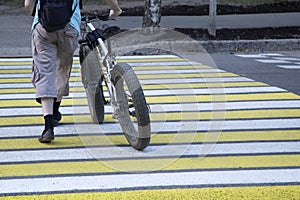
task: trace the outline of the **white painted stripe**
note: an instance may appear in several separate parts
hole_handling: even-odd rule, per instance
[[[259,55],[266,56],[271,56],[269,57],[276,56],[285,56],[283,54],[275,53],[264,53]]]
[[[216,69],[198,69],[184,70],[173,69],[169,68],[169,70],[167,65],[163,68],[158,70],[149,70],[145,71],[137,70],[134,72],[138,75],[151,74],[188,74],[205,73],[222,73],[226,72],[224,70]],[[163,70],[163,69],[167,69],[167,70]]]
[[[31,74],[0,74],[0,78],[31,78]],[[15,81],[18,82],[18,80]]]
[[[223,130],[245,130],[268,129],[281,129],[292,128],[290,129],[300,128],[300,118],[295,118],[291,119],[288,118],[284,119],[256,119],[248,120],[250,119],[242,120],[234,120],[202,121],[189,121],[167,122],[151,122],[151,129],[153,133],[163,132],[168,131],[174,132],[197,131]],[[82,124],[76,124],[75,129],[79,134],[92,133],[119,133],[118,130],[120,130],[118,124],[107,124],[105,123],[100,125],[90,124],[86,125]],[[220,118],[223,114],[225,119],[225,111],[224,113],[219,113],[218,117]],[[9,133],[13,131],[8,130]]]
[[[46,193],[67,191],[69,192],[73,192],[95,190],[130,190],[138,188],[143,188],[182,187],[214,187],[230,185],[265,184],[287,184],[292,182],[299,183],[300,177],[300,169],[270,169],[268,170],[257,170],[215,171],[178,172],[156,173],[116,174],[104,175],[82,176],[56,177],[9,179],[0,180],[0,188],[3,188],[0,194],[14,194],[48,192]]]
[[[245,77],[218,77],[216,78],[193,78],[175,79],[150,79],[140,80],[141,84],[162,84],[179,83],[214,83],[233,82],[254,82],[253,80]]]
[[[276,66],[282,68],[287,69],[300,69],[300,65],[278,65]]]
[[[139,62],[141,63],[135,62],[128,62],[126,63],[133,67],[136,66],[142,66],[146,67],[149,66],[147,67],[156,66],[179,66],[183,65],[184,66],[189,65],[187,66],[196,65],[201,65],[198,63],[189,62],[185,61],[169,62],[155,62],[155,59],[154,61],[148,62]]]
[[[224,110],[228,111],[232,110],[253,109],[273,109],[280,108],[284,109],[295,108],[300,108],[300,101],[294,100],[289,100],[287,101],[258,101],[250,102],[252,101],[244,102],[227,102],[221,103],[217,102],[207,103],[192,103],[164,104],[150,105],[151,112],[158,112],[163,113],[168,112],[201,111],[205,111]],[[37,115],[41,115],[42,111],[40,107],[27,107],[25,108],[4,108],[0,109],[0,116],[4,117],[21,115],[24,116]],[[89,114],[89,110],[88,106],[84,106],[68,107],[61,106],[60,111],[65,115],[73,115],[74,113],[79,114]],[[112,113],[112,109],[111,106],[105,106],[105,113]]]
[[[164,59],[172,58],[170,59],[175,58],[181,58],[176,55],[169,54],[165,54],[163,55],[144,55],[128,56],[117,56],[116,58],[117,60],[122,59],[122,60],[124,59],[128,59],[128,60],[132,59],[136,60],[137,59],[159,59],[166,58]],[[76,56],[72,58],[75,59],[73,60],[79,61],[79,57]]]
[[[31,70],[32,68],[32,66],[30,65],[3,65],[1,66],[0,64],[0,71],[3,70]],[[78,64],[73,64],[72,67],[72,68],[76,69],[74,68],[80,68],[80,65]]]
[[[68,149],[53,149],[33,150],[11,151],[0,151],[0,163],[23,162],[38,162],[50,160],[53,161],[84,160],[91,159],[97,159],[101,160],[106,159],[129,159],[142,158],[165,157],[194,156],[205,156],[228,155],[258,154],[281,153],[300,153],[300,142],[260,142],[258,143],[227,143],[219,144],[221,143],[213,144],[188,144],[152,145],[148,146],[143,152],[134,150],[131,146],[125,147],[92,147]],[[92,142],[95,146],[95,141]],[[210,152],[207,152],[208,148]],[[113,145],[112,141],[111,145]]]
[[[0,58],[0,62],[31,62],[34,60],[31,58]]]
[[[290,63],[292,62],[282,60],[270,59],[256,59],[257,62],[266,63],[272,64],[283,63]]]
[[[257,119],[235,120],[201,121],[193,121],[159,122],[151,122],[151,130],[154,134],[164,132],[174,132],[199,131],[203,132],[210,131],[217,131],[252,130],[263,129],[261,130],[280,129],[300,129],[300,118],[295,118],[291,119],[287,118],[285,119]],[[109,123],[104,123],[100,125],[96,124],[78,124],[74,118],[75,125],[66,125],[62,124],[55,128],[55,134],[58,135],[99,134],[122,134],[119,124]],[[19,126],[1,127],[0,138],[7,137],[36,137],[40,135],[44,128],[44,126],[40,125],[38,126],[24,126],[23,125],[21,129]],[[221,113],[218,117],[220,117]]]
[[[4,84],[0,84],[0,89],[20,88],[20,89],[23,88],[34,88],[32,84],[30,83],[16,83],[10,84],[6,83]]]
[[[31,70],[32,68],[32,66],[30,65],[2,65],[4,66],[0,66],[0,70]]]
[[[276,59],[288,61],[300,61],[300,58],[286,57],[273,57]]]
[[[189,89],[188,84],[186,89],[180,89],[158,90],[144,90],[144,93],[146,97],[155,96],[164,96],[185,95],[207,95],[212,94],[210,95],[217,94],[241,94],[254,93],[275,92],[282,92],[286,91],[286,90],[275,87],[250,87],[228,88],[224,88],[196,89],[190,88]],[[33,99],[35,98],[35,94],[0,94],[0,100],[3,99]],[[65,98],[85,98],[87,93],[83,92],[79,92],[77,93],[70,93],[68,97]],[[104,96],[108,96],[108,92],[104,92]]]
[[[265,55],[257,54],[235,54],[236,56],[244,58],[266,58],[266,56]]]
[[[188,74],[205,73],[221,73],[225,72],[223,70],[215,69],[201,69],[183,70],[176,70],[171,69],[167,70],[150,70],[144,71],[138,70],[134,72],[138,75],[157,74]],[[0,74],[0,78],[31,78],[31,74],[29,73],[27,74]],[[79,73],[71,73],[71,77],[78,77],[80,80],[81,74]]]
[[[32,84],[33,83],[6,83],[4,84],[0,84],[0,89],[18,88],[34,88]],[[83,87],[82,83],[80,82],[71,82],[69,83],[70,87],[77,87],[81,86]]]
[[[207,89],[205,88],[201,89],[197,89],[191,88],[187,85],[185,89],[176,89],[156,90],[144,90],[144,93],[146,97],[157,96],[162,96],[191,95],[207,95],[212,94],[210,95],[217,94],[242,94],[255,93],[276,92],[285,92],[286,90],[276,87],[266,86],[268,87],[249,87],[227,88],[211,88]],[[85,93],[81,92],[77,92],[79,93],[72,93],[71,92],[70,97],[76,97],[74,98],[82,97],[86,97]],[[21,96],[17,94],[12,94],[14,95],[8,96],[13,99],[18,98]],[[104,96],[108,96],[108,92],[104,92]],[[5,98],[9,97],[6,95],[1,95]],[[23,95],[21,95],[23,98],[27,98]],[[1,96],[0,94],[0,98],[1,100]]]
[[[162,84],[181,83],[187,83],[185,84],[192,83],[214,83],[231,82],[254,82],[253,80],[248,78],[242,77],[220,77],[216,78],[195,78],[175,79],[150,79],[140,80],[141,85],[146,84]],[[33,88],[32,84],[30,83],[16,83],[14,84],[0,84],[0,89],[15,88]],[[77,86],[82,86],[81,82],[70,82],[70,86],[72,87]]]
[[[0,109],[0,116],[4,117],[15,116],[25,116],[38,115],[42,115],[42,108],[40,107],[28,107],[26,108],[4,108]],[[74,113],[74,109],[76,112],[76,114],[89,114],[88,106],[80,106],[75,108],[71,107],[65,107],[61,106],[59,111],[65,115],[73,115]],[[109,108],[108,106],[107,108]]]
[[[165,54],[167,55],[145,55],[129,56],[117,56],[117,59],[152,59],[156,60],[154,59],[169,58],[179,58],[178,56],[174,55],[169,55]]]

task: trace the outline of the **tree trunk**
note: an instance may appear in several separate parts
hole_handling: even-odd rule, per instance
[[[161,0],[145,0],[145,13],[143,19],[143,28],[148,27],[159,27],[160,22],[161,18]]]

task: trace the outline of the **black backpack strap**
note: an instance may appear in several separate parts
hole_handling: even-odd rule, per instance
[[[38,1],[39,0],[36,0],[32,11],[32,16],[35,16],[36,9]]]
[[[83,8],[82,0],[79,0],[80,9],[84,9]]]

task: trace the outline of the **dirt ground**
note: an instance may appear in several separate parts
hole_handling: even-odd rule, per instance
[[[272,39],[295,38],[300,38],[300,27],[284,27],[280,28],[269,28],[251,29],[217,30],[217,38],[210,38],[208,35],[207,30],[201,29],[185,29],[177,30],[190,36],[196,39],[208,39],[227,40],[250,39]],[[297,12],[300,12],[300,0],[287,0],[280,3],[267,3],[245,4],[238,4],[218,3],[217,10],[217,15],[232,14],[242,14],[265,13]],[[162,16],[173,15],[177,15],[181,16],[186,15],[208,15],[209,7],[209,0],[162,0]],[[144,16],[144,0],[119,0],[120,7],[123,9],[123,16]],[[96,11],[106,11],[109,7],[104,4],[104,0],[82,0],[84,1],[82,13],[93,13]],[[23,8],[23,5],[9,6],[0,3],[0,16],[11,15],[29,15],[28,11]]]

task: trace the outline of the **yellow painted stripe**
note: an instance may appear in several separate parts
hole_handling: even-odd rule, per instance
[[[280,93],[265,93],[243,94],[235,94],[213,95],[194,95],[172,96],[162,96],[146,97],[147,102],[151,104],[152,103],[161,103],[159,104],[167,103],[171,103],[194,102],[215,102],[219,101],[223,102],[236,101],[240,101],[263,100],[299,100],[300,96],[292,93],[286,92]],[[23,100],[18,99],[14,100],[0,100],[0,106],[3,107],[27,106],[41,106],[36,103],[34,99],[30,100],[30,99]],[[80,98],[78,99],[64,99],[61,104],[67,106],[74,105],[87,105],[87,100],[84,98]]]
[[[269,131],[240,131],[232,132],[228,131],[222,132],[194,133],[189,133],[159,134],[153,134],[151,138],[151,144],[165,144],[188,143],[215,142],[235,142],[258,141],[281,141],[300,140],[300,130],[271,130]],[[120,145],[127,145],[128,143],[123,134],[119,134],[117,135],[106,135],[84,136],[80,136],[57,137],[51,144],[46,146],[38,142],[36,138],[24,138],[4,139],[0,139],[0,150],[15,149],[34,149],[43,148],[48,149],[55,148],[78,147],[82,147],[87,145],[91,146]]]
[[[0,74],[31,74],[32,72],[32,70],[30,69],[7,69],[3,70],[5,69],[0,69]],[[80,68],[72,68],[72,72],[80,72]]]
[[[267,118],[283,118],[300,117],[300,109],[276,109],[274,110],[270,109],[268,110],[248,110],[226,111],[200,112],[185,112],[163,113],[150,113],[151,121],[158,121],[173,120],[177,121],[188,120],[200,120],[229,119],[249,119],[254,118],[258,119]],[[18,116],[14,117],[2,117],[0,122],[0,126],[13,125],[38,124],[42,124],[43,122],[40,117],[34,116]],[[72,123],[76,122],[83,123],[88,123],[92,122],[90,115],[76,115],[72,116],[63,116],[62,122],[67,123]],[[116,122],[116,120],[112,118],[112,115],[106,113],[105,117],[104,122]]]
[[[199,120],[222,119],[245,119],[254,118],[258,119],[263,118],[283,118],[296,117],[300,117],[300,109],[279,109],[273,110],[269,109],[271,110],[245,110],[229,111],[225,111],[203,112],[185,112],[163,113],[150,113],[151,120],[153,121],[160,120],[158,121],[165,120]]]
[[[0,66],[15,66],[22,65],[22,66],[26,65],[30,66],[32,65],[32,61],[10,61],[6,62],[0,62]]]
[[[172,65],[165,65],[158,66],[154,65],[148,66],[136,66],[133,64],[131,64],[131,66],[135,71],[144,70],[164,70],[169,69],[176,70],[193,69],[197,70],[198,69],[214,69],[213,67],[205,65]],[[73,67],[72,70],[76,69],[78,69]],[[8,65],[11,66],[17,66],[15,65]],[[28,66],[29,69],[32,66]],[[0,67],[0,71],[5,69],[1,69]],[[1,63],[0,65],[1,67]],[[216,67],[215,69],[217,69]],[[20,68],[19,70],[21,70]]]
[[[138,77],[140,80],[149,79],[156,79],[173,78],[210,78],[217,77],[215,78],[222,77],[237,77],[238,75],[231,73],[224,72],[220,73],[203,73],[185,74],[154,74],[142,75],[138,75]]]
[[[19,164],[0,164],[0,177],[21,176],[48,175],[74,174],[75,173],[96,173],[126,171],[124,172],[141,171],[166,170],[185,170],[208,169],[233,168],[239,169],[240,168],[267,167],[277,167],[300,166],[300,155],[270,155],[266,156],[243,156],[209,157],[179,158],[148,159],[118,160],[94,161],[72,162],[59,162],[41,163]]]
[[[124,63],[124,62],[127,63],[137,63],[142,62],[146,63],[157,62],[169,62],[184,61],[189,62],[189,61],[183,58],[177,57],[173,57],[175,58],[152,58],[144,59],[146,58],[136,59],[117,59],[117,62]]]
[[[213,69],[213,67],[205,65],[180,65],[172,66],[174,65],[158,66],[136,66],[133,64],[131,64],[131,66],[135,71],[142,70],[166,70],[170,69],[172,70],[176,70],[197,69]]]
[[[300,96],[297,95],[292,93],[287,92],[285,93],[269,93],[247,94],[235,94],[213,95],[203,95],[185,96],[187,95],[181,96],[162,96],[150,97],[146,97],[148,103],[173,103],[178,102],[176,103],[185,102],[214,102],[219,101],[223,102],[228,101],[226,102],[233,101],[239,101],[260,100],[278,100],[295,99],[300,99]]]
[[[138,75],[138,77],[140,80],[151,79],[155,79],[174,78],[203,78],[222,77],[231,77],[238,76],[232,73],[202,73],[200,74],[196,73],[194,74],[160,74]],[[0,83],[29,83],[31,82],[31,78],[2,78],[4,79],[0,79]],[[77,81],[81,81],[81,79],[78,75],[78,77],[70,77],[70,81],[72,82]]]
[[[186,59],[177,57],[178,58],[158,58],[140,59],[117,59],[117,62],[123,63],[125,62],[129,63],[136,62],[169,62],[184,61],[189,62]],[[31,66],[32,64],[32,62],[30,61],[10,61],[8,62],[0,62],[0,66],[8,66],[27,65]],[[79,61],[74,59],[73,64],[79,64]]]
[[[30,69],[9,69],[1,70],[0,68],[0,74],[29,74],[33,71]]]
[[[10,107],[12,108],[16,106],[36,106],[40,107],[41,105],[37,103],[34,99],[30,99],[22,100],[17,99],[15,100],[0,100],[0,106],[3,107]],[[84,98],[80,99],[75,99],[74,101],[77,103],[73,105],[73,99],[65,99],[62,101],[62,105],[66,106],[79,105],[87,105],[87,100]]]
[[[14,125],[25,125],[38,124],[42,124],[44,123],[42,117],[36,116],[31,116],[21,117],[18,116],[14,117],[2,117],[0,123],[0,128],[1,126]],[[78,122],[83,123],[81,122],[90,123],[93,121],[89,115],[83,115],[81,116],[75,116],[75,120],[73,116],[63,116],[62,123],[71,123]],[[112,115],[105,115],[105,117],[104,121],[107,122],[115,122],[117,121],[112,118]]]
[[[226,87],[224,88],[231,87],[249,87],[254,86],[252,87],[263,86],[268,86],[267,84],[259,82],[226,82],[224,83],[197,83],[179,84],[181,83],[175,84],[156,84],[142,85],[143,90],[160,89],[168,89],[187,88],[194,88],[192,89],[201,88],[219,88]]]
[[[255,87],[264,86],[268,86],[267,84],[259,82],[228,82],[224,83],[189,83],[187,87],[187,84],[160,84],[142,85],[143,90],[160,89],[168,89],[189,88],[213,88],[226,87],[224,88],[231,87],[251,87],[251,86]],[[0,89],[0,94],[12,94],[17,93],[15,94],[26,93],[35,93],[35,90],[32,85],[32,88],[10,88]],[[85,91],[83,87],[81,86],[74,88],[75,87],[70,87],[70,92],[76,92],[81,91],[79,92]],[[107,91],[106,87],[103,87],[104,91]]]
[[[43,199],[64,200],[92,199],[107,200],[109,199],[132,200],[148,199],[155,200],[204,200],[208,199],[210,200],[214,199],[223,200],[231,200],[250,199],[254,200],[263,199],[275,200],[292,199],[299,199],[300,193],[300,186],[296,185],[290,185],[286,186],[272,186],[228,187],[200,188],[192,188],[160,190],[140,190],[130,191],[108,192],[97,192],[81,193],[59,194],[36,195],[24,196],[20,196],[0,197],[0,199],[11,200],[45,200]]]
[[[0,83],[31,83],[31,78],[2,78],[1,80],[0,78]]]
[[[0,89],[0,94],[19,94],[23,93],[21,94],[28,93],[26,94],[31,93],[35,93],[35,87],[34,89],[32,85],[32,88],[11,88],[7,89],[7,88],[4,89]],[[83,92],[85,91],[84,87],[80,86],[78,87],[70,87],[70,92]]]
[[[157,113],[150,113],[151,119],[152,120],[195,120],[200,119],[198,120],[220,119],[242,119],[257,118],[255,119],[264,118],[277,118],[300,117],[300,109],[279,109],[273,110],[269,109],[271,110],[245,110],[229,111],[225,111],[203,112],[191,112]]]

